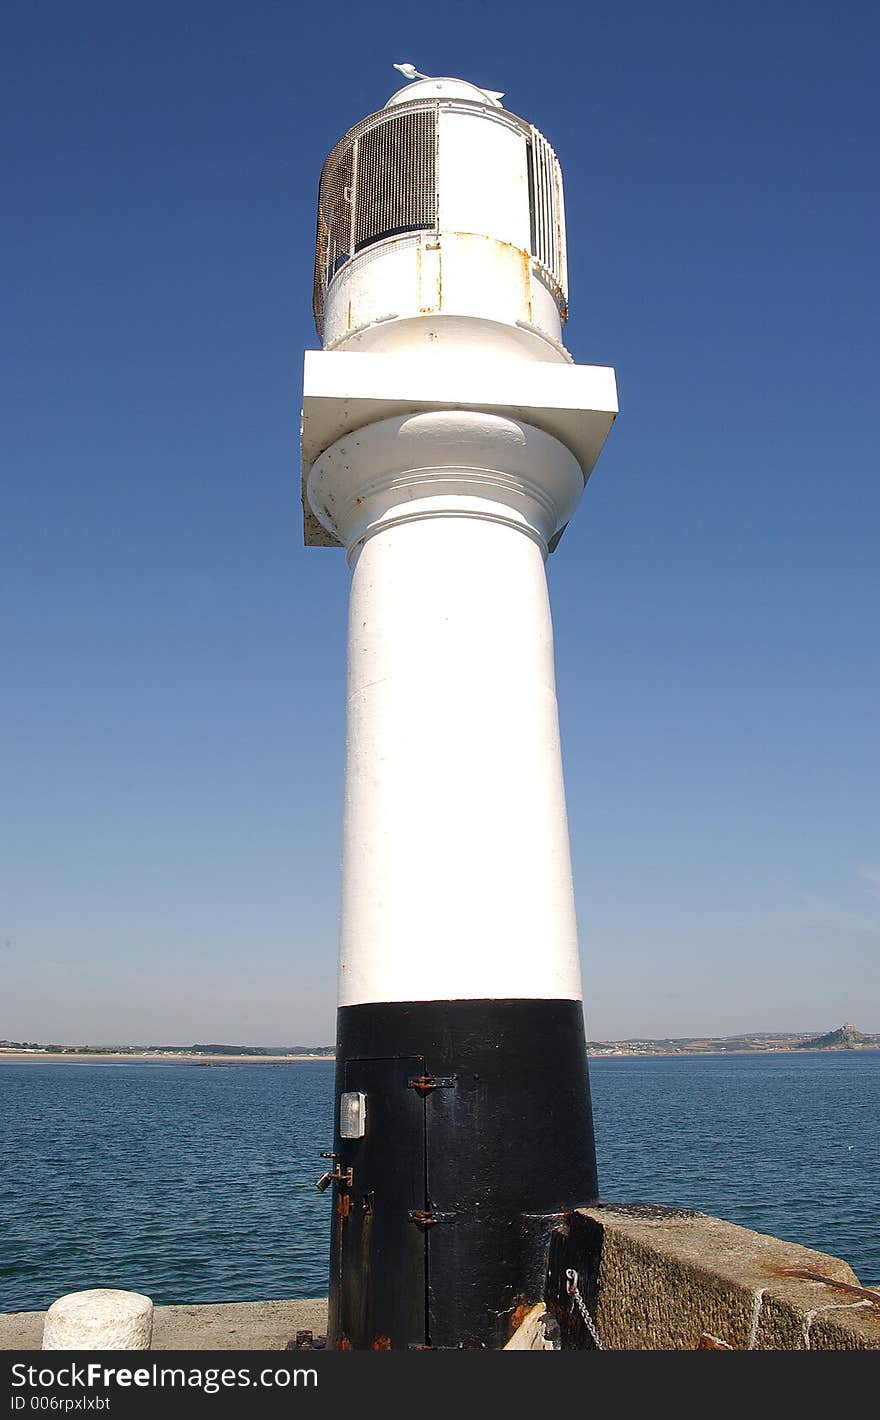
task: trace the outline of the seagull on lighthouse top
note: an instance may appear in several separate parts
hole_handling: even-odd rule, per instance
[[[480,94],[490,104],[500,107],[504,94],[498,91],[487,90],[468,81],[431,76],[421,73],[411,62],[401,62],[393,65],[411,84],[420,81],[436,85],[439,93],[451,96],[468,97],[464,90]],[[403,101],[395,96],[398,102]]]
[[[412,63],[405,62],[403,63],[397,63],[392,66],[400,72],[404,77],[411,81],[418,79],[428,79],[433,77],[419,72]]]

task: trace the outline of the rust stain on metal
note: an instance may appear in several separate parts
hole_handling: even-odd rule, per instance
[[[382,1335],[377,1335],[370,1344],[370,1349],[375,1351],[390,1350],[391,1346],[390,1337]]]
[[[531,322],[533,318],[532,309],[531,290],[532,268],[532,259],[529,253],[525,251],[520,251],[520,256],[522,269],[523,289],[528,321]]]
[[[522,1324],[531,1309],[524,1301],[518,1300],[518,1304],[513,1311],[511,1319],[511,1326],[512,1332],[517,1331]]]
[[[352,1350],[353,1348],[351,1342],[346,1336],[342,1335],[340,1338],[339,1344],[337,1349],[342,1350]]]
[[[880,1291],[870,1289],[836,1280],[821,1274],[804,1269],[788,1268],[769,1268],[770,1272],[779,1277],[788,1277],[820,1283],[830,1287],[867,1300],[880,1308]]]
[[[432,1089],[434,1082],[433,1077],[425,1075],[411,1081],[411,1088],[415,1089],[424,1094]]]
[[[337,1210],[341,1218],[348,1218],[351,1206],[351,1198],[349,1194],[339,1195],[337,1202]]]
[[[410,1215],[411,1220],[421,1225],[428,1226],[436,1224],[438,1220],[435,1216],[428,1212],[424,1211],[413,1211]]]

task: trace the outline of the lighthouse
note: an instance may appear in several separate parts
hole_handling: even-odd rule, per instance
[[[354,1349],[501,1348],[526,1307],[542,1299],[549,1237],[567,1210],[596,1201],[597,1180],[545,561],[561,539],[618,411],[614,370],[574,363],[562,340],[568,300],[562,175],[556,155],[541,131],[503,106],[503,95],[458,79],[415,76],[412,81],[346,133],[323,164],[318,202],[313,311],[322,348],[305,355],[302,439],[305,544],[343,550],[351,575],[334,1140],[320,1188],[332,1191],[329,1346]]]

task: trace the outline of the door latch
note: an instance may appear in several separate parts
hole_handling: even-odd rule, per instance
[[[324,1173],[316,1182],[315,1186],[319,1192],[323,1192],[334,1182],[349,1188],[353,1186],[353,1167],[350,1166],[344,1169],[338,1166],[335,1170]]]
[[[436,1089],[454,1088],[456,1084],[456,1076],[442,1077],[437,1077],[426,1074],[421,1075],[423,1076],[410,1078],[407,1082],[408,1088],[414,1089],[420,1093],[425,1094]]]

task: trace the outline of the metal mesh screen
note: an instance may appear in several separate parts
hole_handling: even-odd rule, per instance
[[[529,184],[532,254],[558,285],[565,300],[567,294],[566,246],[563,197],[560,165],[552,148],[540,132],[533,128],[528,146],[529,156]]]
[[[397,233],[434,228],[437,215],[436,168],[436,109],[392,116],[382,124],[364,133],[358,141],[357,168],[358,175],[354,233],[355,250]]]
[[[321,291],[321,310],[323,306],[323,292],[335,273],[351,254],[351,204],[353,173],[354,144],[330,154],[322,173],[319,201],[316,246],[315,295],[315,315],[320,329],[317,300]]]
[[[334,275],[356,252],[386,237],[405,232],[435,229],[437,218],[436,164],[438,105],[415,105],[373,115],[352,129],[328,157],[322,171],[319,193],[313,309],[319,335],[323,335],[323,310],[327,290]]]

